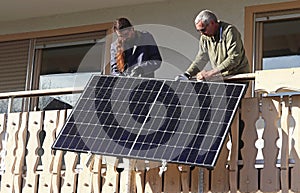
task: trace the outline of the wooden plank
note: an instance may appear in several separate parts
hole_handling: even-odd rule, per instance
[[[27,125],[28,121],[28,114],[27,112],[23,112],[21,116],[21,122],[20,129],[18,133],[18,138],[16,154],[17,156],[14,173],[15,173],[14,180],[14,188],[15,192],[21,192],[22,190],[22,176],[24,172],[23,169],[25,159],[26,145],[27,129],[28,129]]]
[[[228,154],[228,150],[225,145],[224,145],[221,150],[218,160],[214,168],[211,172],[211,191],[214,192],[225,192],[229,191],[229,172],[227,168],[226,169]],[[229,137],[227,137],[227,139],[225,142],[226,145],[227,140],[228,142]]]
[[[83,193],[92,192],[92,168],[94,160],[93,160],[93,156],[88,154],[86,153],[81,153],[80,156],[80,163],[82,170],[79,172],[78,177],[78,191],[79,193]],[[90,158],[92,159],[89,164],[88,162],[90,162],[88,160]],[[91,156],[92,156],[92,157],[88,157]]]
[[[122,163],[124,169],[120,174],[120,192],[129,193],[134,192],[136,188],[135,183],[135,172],[133,171],[135,162],[135,160],[124,158],[123,159],[123,165]]]
[[[61,192],[68,192],[72,193],[76,191],[77,185],[77,175],[76,168],[78,161],[78,153],[72,152],[67,151],[64,155],[65,165],[65,170],[61,172]],[[66,113],[68,118],[72,110],[70,109],[68,109]]]
[[[58,110],[55,110],[51,111],[45,111],[44,126],[43,130],[45,131],[45,136],[43,144],[43,147],[44,153],[41,158],[42,162],[42,166],[43,170],[40,174],[39,181],[39,192],[47,193],[51,193],[53,192],[52,181],[52,175],[54,156],[54,152],[51,148],[56,136],[55,135],[58,123],[58,116],[59,111]]]
[[[1,179],[1,193],[12,193],[15,191],[14,188],[14,172],[15,164],[17,157],[16,153],[17,143],[17,137],[20,127],[20,125],[21,113],[10,113],[9,115],[8,113],[7,128],[7,146],[6,154],[4,162],[5,166],[5,171]]]
[[[59,150],[56,150],[55,152],[52,169],[52,187],[53,193],[60,193],[61,185],[61,169],[62,165],[63,151]],[[59,116],[58,123],[55,135],[55,137],[57,137],[65,122],[66,116],[66,110],[63,110],[59,111]]]
[[[259,106],[257,98],[243,98],[241,105],[241,118],[244,123],[244,129],[242,133],[241,139],[243,143],[243,146],[241,150],[241,154],[243,162],[242,168],[240,170],[240,175],[239,188],[240,192],[256,192],[258,189],[258,170],[254,167],[257,151],[255,147],[255,142],[257,138],[257,132],[256,134],[255,124],[258,119],[259,115]]]
[[[179,192],[181,191],[180,182],[180,173],[178,169],[178,165],[176,164],[169,164],[167,165],[167,169],[164,173],[164,193],[170,193]]]
[[[64,156],[65,164],[65,171],[62,171],[61,188],[61,192],[68,192],[72,193],[76,192],[77,172],[75,171],[78,159],[78,154],[74,152],[68,152],[70,151],[66,152]]]
[[[26,158],[26,175],[24,178],[24,187],[22,193],[34,193],[38,191],[37,187],[38,183],[38,179],[37,168],[39,162],[39,158],[38,151],[40,147],[40,142],[39,133],[41,132],[43,123],[42,122],[42,117],[43,113],[40,111],[36,112],[29,112],[28,131],[27,153]]]
[[[210,173],[208,169],[204,168],[196,167],[191,171],[191,193],[206,192],[210,191],[209,190],[209,188],[210,180],[209,182],[210,177]]]
[[[93,164],[93,168],[92,172],[93,170],[92,181],[92,192],[95,193],[100,193],[101,185],[101,173],[102,159],[100,155],[95,155],[94,158]]]
[[[150,165],[146,165],[150,162],[143,160],[136,160],[135,165],[135,181],[136,193],[144,193],[145,187],[145,180],[146,170],[150,168],[147,167]]]
[[[6,145],[5,147],[6,142],[5,140],[6,132],[5,134],[6,130],[6,115],[4,114],[0,114],[0,140],[1,138],[0,143],[0,175],[2,175],[4,171],[4,166],[6,165],[4,165],[6,150]]]
[[[274,163],[276,162],[277,156],[277,148],[275,144],[275,142],[278,137],[277,129],[275,124],[278,117],[277,109],[278,105],[278,101],[274,100],[270,98],[263,98],[262,101],[262,116],[263,116],[266,123],[266,127],[263,135],[264,145],[263,151],[264,157],[264,167],[261,171],[260,182],[261,191],[266,192],[276,192],[280,190],[279,174],[279,170]]]
[[[285,101],[281,103],[282,105],[282,116],[281,120],[282,132],[281,148],[280,167],[280,177],[281,191],[284,193],[288,192],[289,190],[289,162],[288,164],[289,158],[289,134],[288,136],[289,130],[288,121],[289,115],[288,103],[285,97]]]
[[[237,192],[238,186],[238,162],[239,144],[239,112],[237,112],[232,123],[231,128],[231,137],[232,135],[231,144],[230,156],[229,165],[229,176],[230,192]]]
[[[106,165],[106,171],[103,176],[104,182],[102,189],[102,192],[110,192],[115,193],[113,192],[118,192],[118,181],[119,175],[117,171],[116,170],[117,160],[115,157],[105,156],[102,158],[105,159]]]
[[[267,70],[257,71],[255,77],[256,79],[255,84],[255,88],[257,91],[261,91],[268,92],[268,93],[288,90],[292,90],[299,91],[299,86],[297,81],[294,80],[300,80],[300,69],[298,68],[289,68],[287,69],[283,69]],[[274,77],[278,77],[280,76],[282,78],[274,79]],[[271,81],[265,81],[267,80],[273,80]]]
[[[155,193],[162,192],[162,178],[163,177],[159,176],[159,168],[157,167],[150,167],[150,169],[146,172],[145,187],[145,192],[148,193]]]
[[[300,177],[300,152],[300,111],[299,106],[300,108],[300,96],[293,96],[292,99],[292,107],[291,114],[294,118],[296,123],[295,125],[295,129],[293,135],[293,142],[294,144],[291,149],[291,156],[293,159],[294,163],[292,168],[291,169],[291,191],[296,192],[300,192],[300,185],[299,181]]]
[[[180,166],[180,180],[182,189],[182,193],[189,193],[190,176],[190,167],[186,165],[182,165],[184,166]]]

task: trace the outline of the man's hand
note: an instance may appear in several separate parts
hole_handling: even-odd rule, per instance
[[[188,80],[190,79],[190,75],[189,74],[185,72],[184,74],[179,75],[175,77],[175,81]]]
[[[208,71],[204,70],[203,70],[199,72],[196,76],[197,80],[208,80],[214,76],[215,75],[219,73],[219,70],[215,69],[211,70]]]

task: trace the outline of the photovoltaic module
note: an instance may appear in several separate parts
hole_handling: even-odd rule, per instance
[[[240,101],[246,88],[244,84],[213,82],[180,81],[112,76],[104,75],[93,75],[76,104],[52,147],[53,149],[80,152],[129,158],[195,165],[206,167],[214,167]]]

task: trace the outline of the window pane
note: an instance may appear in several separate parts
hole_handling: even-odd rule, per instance
[[[84,87],[88,81],[91,76],[96,73],[101,73],[102,68],[104,61],[104,42],[102,43],[81,45],[52,48],[43,49],[42,52],[41,71],[39,81],[39,89],[67,88],[74,87]],[[39,97],[39,109],[48,110],[55,109],[59,109],[72,108],[75,104],[80,94],[70,94],[72,95],[52,96]]]
[[[285,68],[300,67],[300,19],[290,19],[292,20],[277,21],[269,22],[265,22],[263,26],[263,63],[262,67],[264,70],[271,69],[280,69]]]

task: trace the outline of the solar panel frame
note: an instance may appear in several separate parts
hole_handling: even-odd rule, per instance
[[[144,78],[120,77],[105,75],[93,75],[87,85],[76,104],[57,138],[52,146],[53,149],[97,154],[138,159],[142,159],[201,166],[206,167],[214,167],[239,104],[246,88],[245,84],[214,82],[179,81]]]

